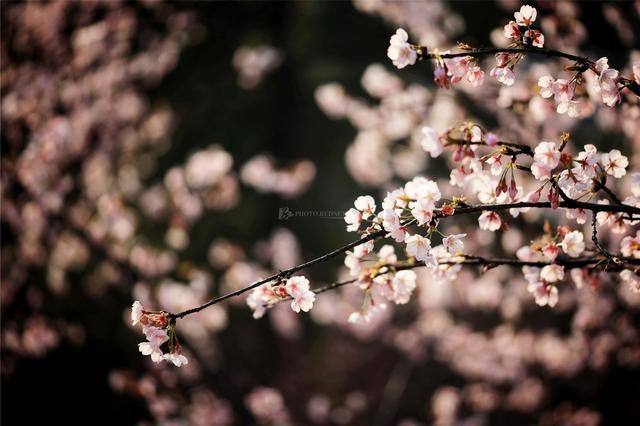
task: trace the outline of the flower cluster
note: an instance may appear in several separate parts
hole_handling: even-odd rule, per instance
[[[266,284],[254,289],[249,295],[246,301],[247,305],[253,310],[253,317],[257,319],[262,317],[268,308],[275,304],[285,300],[292,300],[290,305],[292,310],[297,313],[301,311],[308,312],[312,309],[316,296],[310,288],[308,279],[303,276],[295,276],[288,279]]]
[[[349,322],[369,321],[374,313],[381,309],[385,309],[388,301],[398,304],[407,303],[416,285],[417,274],[405,268],[414,266],[416,262],[421,262],[438,279],[453,279],[459,268],[455,260],[461,260],[464,249],[463,239],[467,234],[442,235],[441,245],[432,248],[431,237],[437,232],[437,218],[453,214],[455,208],[446,203],[436,206],[441,200],[441,192],[436,182],[418,176],[401,187],[388,193],[382,203],[383,210],[369,220],[370,224],[364,229],[360,230],[360,221],[355,221],[366,211],[368,216],[373,216],[376,206],[371,196],[359,197],[356,201],[356,209],[351,209],[345,216],[349,231],[359,231],[365,234],[383,230],[397,243],[403,243],[408,257],[407,261],[398,261],[393,245],[383,245],[377,253],[375,259],[371,259],[369,255],[374,251],[374,241],[368,241],[356,247],[353,251],[347,252],[344,262],[352,276],[356,276],[358,284],[365,294],[361,309],[351,315]],[[427,237],[415,231],[411,228],[427,229]],[[364,264],[374,261],[374,265],[365,268]]]
[[[446,89],[450,88],[450,85],[466,80],[474,87],[482,86],[484,79],[484,72],[477,64],[476,59],[470,56],[463,56],[461,57],[438,59],[434,70],[434,81],[438,87]],[[445,55],[450,52],[444,52]]]
[[[537,47],[542,48],[544,44],[544,36],[539,30],[531,29],[531,25],[535,22],[537,15],[537,11],[533,6],[525,5],[521,7],[520,11],[514,13],[515,21],[511,20],[508,24],[505,25],[503,30],[504,36],[512,40],[513,46],[516,46],[524,44],[529,44]]]
[[[570,231],[567,226],[557,227],[555,234],[548,230],[545,235],[530,244],[519,249],[517,255],[520,260],[527,262],[542,262],[547,261],[552,262],[544,267],[525,266],[522,268],[524,277],[528,283],[528,291],[533,294],[536,304],[543,306],[547,305],[553,308],[557,303],[559,298],[557,284],[565,278],[565,268],[561,265],[553,262],[560,260],[559,256],[562,252],[572,258],[580,256],[585,249],[584,236],[580,231]],[[577,286],[581,286],[583,278],[580,274],[580,270],[572,270],[572,276]]]
[[[158,363],[165,361],[173,363],[177,367],[188,364],[188,359],[182,353],[182,348],[177,338],[175,330],[175,323],[171,322],[166,312],[155,312],[145,310],[139,301],[135,301],[132,306],[131,315],[132,325],[136,325],[139,323],[143,325],[143,333],[148,341],[139,343],[139,351],[144,355],[149,356],[153,362]],[[168,342],[169,353],[164,353],[161,346]]]
[[[369,322],[375,313],[385,309],[387,301],[397,304],[407,304],[416,286],[416,272],[409,270],[395,270],[397,259],[394,247],[390,245],[385,245],[377,252],[375,266],[363,269],[362,264],[367,261],[365,257],[373,247],[373,242],[363,251],[355,254],[348,254],[345,260],[345,265],[349,267],[352,275],[358,276],[358,285],[364,292],[364,298],[360,309],[349,316],[348,321],[352,323]]]
[[[575,93],[583,80],[582,74],[587,68],[581,69],[577,67],[577,73],[571,80],[561,79],[555,79],[549,75],[545,75],[539,78],[538,83],[540,90],[540,95],[544,98],[549,98],[553,97],[557,105],[556,111],[561,114],[567,113],[571,117],[579,117],[582,112],[582,103],[574,98]],[[619,84],[621,77],[619,71],[609,67],[608,62],[608,58],[602,57],[590,66],[591,69],[596,75],[594,86],[595,91],[600,95],[604,104],[610,107],[617,105],[621,100]]]
[[[503,33],[505,37],[511,40],[510,46],[515,48],[530,45],[538,48],[542,48],[544,44],[544,35],[538,30],[530,28],[537,16],[537,10],[529,5],[523,5],[519,12],[514,12],[515,21],[512,20],[504,26]],[[490,72],[490,76],[496,78],[497,81],[507,86],[513,86],[515,79],[514,68],[523,56],[523,53],[505,53],[496,53],[496,65]]]

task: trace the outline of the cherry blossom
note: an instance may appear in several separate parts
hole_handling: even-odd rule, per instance
[[[528,291],[533,294],[535,299],[535,303],[540,306],[545,306],[547,305],[552,308],[557,304],[559,296],[558,295],[558,289],[553,285],[551,285],[543,281],[536,281],[529,284]]]
[[[549,283],[553,283],[562,280],[564,277],[564,269],[561,265],[554,264],[548,265],[543,267],[540,273],[541,278]]]
[[[173,364],[177,367],[180,367],[188,364],[188,360],[187,357],[180,353],[170,353],[168,354],[164,354],[163,357],[164,360]]]
[[[406,246],[407,254],[414,257],[420,261],[427,261],[429,257],[429,252],[431,248],[430,240],[418,234],[410,236],[406,238]]]
[[[527,30],[524,34],[525,39],[530,40],[532,45],[536,47],[542,48],[544,45],[544,41],[545,39],[543,34],[538,30]]]
[[[483,84],[484,80],[485,73],[481,68],[477,66],[472,66],[474,67],[469,68],[467,75],[467,81],[474,87],[478,87]]]
[[[509,23],[504,26],[504,28],[503,32],[505,37],[517,40],[520,40],[522,34],[521,33],[519,25],[514,21],[510,21]]]
[[[444,146],[441,139],[439,134],[435,130],[430,127],[425,126],[421,130],[423,137],[421,140],[421,145],[424,150],[429,153],[432,158],[436,158],[440,156],[444,149]]]
[[[393,293],[393,301],[397,304],[404,304],[409,301],[412,293],[416,286],[416,280],[417,276],[415,272],[411,270],[403,270],[396,273],[392,281]]]
[[[502,227],[502,221],[498,213],[491,211],[485,211],[479,216],[478,221],[480,228],[486,230],[492,231],[496,231]]]
[[[585,250],[584,235],[579,231],[571,231],[565,235],[560,245],[565,253],[572,257],[577,257]]]
[[[136,325],[141,319],[143,315],[144,311],[142,305],[139,301],[135,300],[132,306],[131,314],[132,324],[132,325]]]
[[[384,209],[380,214],[383,221],[383,227],[390,235],[396,242],[402,242],[405,240],[406,230],[400,223],[400,218],[394,209]]]
[[[622,178],[626,173],[626,168],[628,165],[628,160],[626,156],[622,155],[620,151],[615,149],[607,153],[602,154],[600,158],[605,170],[607,174],[611,175],[616,178]]]
[[[286,292],[293,300],[291,303],[291,307],[294,312],[298,313],[301,311],[308,312],[313,306],[315,299],[315,293],[312,292],[309,287],[309,283],[308,279],[302,276],[296,276],[288,279],[285,285]]]
[[[490,71],[490,76],[495,78],[501,83],[507,86],[512,86],[515,81],[515,75],[513,71],[510,67],[495,67]]]
[[[408,33],[400,27],[390,39],[390,44],[387,51],[387,55],[392,61],[397,68],[401,69],[409,65],[415,64],[417,57],[417,53],[408,42]]]
[[[620,277],[623,282],[627,283],[629,287],[632,291],[636,293],[640,293],[640,276],[636,273],[630,270],[626,269],[620,272]]]
[[[621,99],[618,84],[620,77],[620,73],[619,71],[609,67],[607,58],[603,57],[596,61],[595,68],[598,75],[597,80],[598,88],[601,94],[603,102],[608,106],[612,107],[619,103]]]
[[[140,353],[146,356],[150,356],[153,362],[158,363],[164,360],[164,355],[159,346],[155,346],[148,342],[143,342],[138,345]]]
[[[640,258],[640,231],[638,231],[635,236],[636,237],[628,236],[624,237],[620,243],[620,248],[621,252],[624,256],[631,257]]]
[[[444,247],[448,253],[453,254],[462,253],[464,250],[464,244],[462,240],[468,234],[462,233],[464,234],[453,234],[448,236],[444,238],[442,242]]]
[[[514,16],[518,25],[530,27],[532,23],[535,22],[537,15],[537,10],[533,7],[529,5],[523,5],[518,12],[514,12]]]
[[[433,81],[439,88],[446,89],[450,89],[450,82],[447,71],[443,66],[436,66],[434,70],[434,77]]]
[[[357,231],[362,223],[362,221],[367,219],[374,214],[376,207],[375,202],[371,196],[359,196],[354,203],[355,207],[348,210],[345,214],[344,220],[348,224],[347,231],[352,232]]]

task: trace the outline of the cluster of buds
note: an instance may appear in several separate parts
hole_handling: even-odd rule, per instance
[[[179,342],[176,334],[175,323],[166,312],[158,311],[146,311],[138,300],[132,304],[131,317],[132,323],[135,327],[139,322],[143,327],[143,333],[148,341],[139,343],[139,351],[144,355],[149,356],[153,362],[158,363],[165,361],[173,363],[177,367],[188,364],[188,359],[182,353],[182,347]],[[162,346],[166,343],[169,349],[169,353],[164,353]]]

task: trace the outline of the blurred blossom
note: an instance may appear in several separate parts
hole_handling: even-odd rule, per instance
[[[316,171],[315,165],[310,160],[300,160],[291,164],[288,167],[279,169],[275,166],[273,158],[266,155],[259,155],[254,157],[242,166],[240,174],[243,183],[254,188],[260,192],[270,193],[271,192],[278,194],[286,198],[292,198],[304,193],[315,177]]]
[[[259,424],[274,425],[285,425],[290,423],[289,416],[282,396],[276,389],[263,387],[259,387],[252,390],[245,399],[245,404],[256,420]]]
[[[242,46],[237,49],[233,55],[232,63],[238,74],[238,85],[245,90],[250,90],[255,88],[261,83],[265,76],[280,66],[284,58],[283,52],[271,46],[264,45],[255,47]]]

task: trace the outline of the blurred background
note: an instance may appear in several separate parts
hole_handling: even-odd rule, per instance
[[[136,349],[143,336],[129,321],[131,301],[176,312],[352,241],[341,217],[359,194],[379,195],[419,173],[447,179],[446,164],[429,163],[415,134],[424,123],[440,130],[472,117],[527,144],[568,129],[585,143],[621,146],[631,154],[638,143],[637,105],[623,106],[618,114],[599,109],[579,120],[526,113],[536,100],[527,93],[544,65],[539,58],[523,68],[523,87],[435,92],[429,63],[398,72],[385,57],[390,35],[402,25],[414,40],[445,50],[459,40],[475,46],[494,45],[519,2],[400,2],[359,0],[354,2],[109,2],[92,1],[2,2],[1,9],[2,170],[1,357],[3,423],[215,425],[234,424],[465,424],[636,424],[640,419],[640,358],[638,300],[612,287],[566,293],[557,310],[535,308],[517,271],[497,270],[478,278],[472,270],[461,274],[455,286],[433,288],[424,276],[414,302],[360,329],[345,322],[361,298],[356,288],[320,295],[311,315],[296,315],[282,305],[255,321],[242,296],[178,322],[178,332],[191,363],[181,369],[152,363]],[[603,56],[622,70],[638,51],[638,2],[535,2],[549,46]],[[535,235],[535,229],[494,238],[471,230],[476,245],[510,253]],[[306,272],[315,288],[344,274],[341,257]],[[284,207],[295,214],[287,219],[278,214]],[[517,223],[538,223],[545,218],[533,217]],[[561,64],[547,65],[559,73]]]

